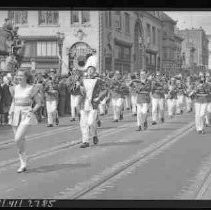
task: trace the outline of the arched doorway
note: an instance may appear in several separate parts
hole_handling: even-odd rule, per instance
[[[136,21],[134,31],[134,71],[140,71],[140,69],[144,68],[144,63],[143,61],[144,57],[143,50],[143,46],[140,45],[140,42],[143,43],[143,33],[142,26],[140,22],[141,21]]]
[[[87,59],[91,56],[96,53],[96,50],[92,49],[87,43],[83,42],[78,42],[74,44],[73,44],[71,48],[70,47],[69,56],[69,68],[70,70],[74,68],[78,69],[79,70],[84,70],[84,69],[86,65]]]

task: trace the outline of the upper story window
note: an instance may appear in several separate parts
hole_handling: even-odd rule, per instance
[[[156,43],[156,32],[155,27],[152,27],[152,37],[153,45],[157,44]]]
[[[120,11],[116,11],[115,14],[116,18],[115,19],[115,29],[119,31],[121,31],[122,27],[121,16],[121,12]]]
[[[149,24],[147,24],[146,27],[147,41],[148,43],[150,41],[151,37],[151,25]]]
[[[59,15],[58,11],[39,11],[39,25],[58,25]]]
[[[8,14],[8,18],[16,25],[24,25],[28,23],[28,12],[26,11],[9,11]]]
[[[125,13],[125,31],[126,33],[130,33],[130,15],[127,13]]]
[[[112,18],[111,11],[106,11],[105,14],[105,23],[107,28],[113,27],[112,26]]]
[[[55,41],[38,41],[37,44],[37,56],[44,57],[53,57],[57,56],[57,42]]]
[[[75,23],[79,23],[79,11],[71,11],[71,24]]]
[[[71,11],[71,24],[81,24],[79,23],[84,24],[90,22],[90,11]]]
[[[81,20],[82,24],[85,23],[90,22],[90,12],[88,11],[81,11]]]

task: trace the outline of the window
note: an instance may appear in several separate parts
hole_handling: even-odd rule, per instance
[[[115,14],[115,26],[116,30],[121,31],[122,24],[121,21],[121,12],[120,11],[116,11]]]
[[[117,45],[116,44],[114,50],[115,48],[115,58],[121,59],[122,55],[122,51],[121,46]]]
[[[40,41],[38,42],[37,43],[37,56],[46,57],[46,56],[51,57],[57,56],[57,42],[55,41]]]
[[[151,28],[150,24],[147,24],[147,37],[151,37]]]
[[[127,60],[130,60],[130,48],[124,47],[123,50],[123,58]]]
[[[105,14],[105,23],[107,28],[111,27],[112,25],[111,12],[112,11],[106,11]]]
[[[109,23],[109,27],[112,27],[112,15],[110,10],[108,13]]]
[[[9,19],[13,21],[12,22],[15,24],[18,24],[23,25],[28,23],[28,15],[27,11],[9,11],[8,16]]]
[[[128,13],[125,13],[125,31],[126,33],[130,33],[130,17]]]
[[[71,24],[78,23],[79,23],[79,11],[71,11]]]
[[[90,12],[88,11],[83,11],[81,12],[82,20],[82,24],[85,23],[89,22],[90,20]]]
[[[155,27],[152,27],[152,36],[153,40],[151,41],[153,41],[153,45],[157,44],[156,43],[156,32]]]
[[[39,11],[39,25],[58,25],[58,23],[59,13],[56,11]]]

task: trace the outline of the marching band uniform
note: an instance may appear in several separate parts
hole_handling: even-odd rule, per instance
[[[98,143],[97,130],[97,112],[98,106],[101,100],[105,97],[107,90],[105,89],[105,85],[103,81],[102,80],[92,76],[91,74],[90,77],[86,78],[83,79],[80,88],[82,96],[80,103],[80,107],[81,109],[80,113],[81,115],[80,124],[82,135],[82,145],[79,147],[84,148],[89,147],[89,142],[90,138],[93,138],[93,143],[96,144]],[[89,70],[90,66],[89,68],[88,66],[88,72]]]
[[[145,72],[142,72],[141,79],[139,83],[136,83],[136,93],[138,94],[137,97],[137,123],[138,127],[137,131],[141,131],[142,129],[146,130],[148,126],[147,119],[149,106],[150,100],[150,98],[151,84],[149,80],[147,80]]]
[[[80,71],[76,71],[76,73],[75,75],[71,75],[68,79],[67,84],[68,89],[70,93],[70,97],[71,111],[71,117],[72,117],[71,121],[75,121],[76,113],[79,115],[80,115],[79,110],[79,106],[81,95],[80,91],[80,87],[78,86],[77,88],[75,85],[76,82],[81,80],[81,76],[79,72]],[[79,117],[80,119],[80,116]]]
[[[119,122],[117,121],[123,119],[123,108],[125,95],[124,90],[126,88],[126,84],[125,86],[124,83],[121,79],[121,77],[119,73],[115,73],[117,74],[114,76],[112,84],[110,88],[111,90],[112,103],[114,116],[114,121],[112,122]]]
[[[194,96],[195,102],[195,121],[196,131],[200,134],[204,134],[205,119],[207,106],[207,97],[211,90],[210,85],[209,85],[205,82],[205,78],[200,78],[200,80],[197,85],[196,83],[195,89],[191,92],[190,96]]]
[[[132,113],[134,117],[137,113],[137,94],[134,88],[135,86],[135,82],[133,82],[133,79],[137,79],[136,78],[135,76],[131,76],[131,83],[130,81],[129,88],[131,97],[131,101]]]
[[[211,92],[209,92],[209,94],[207,96],[207,105],[206,118],[205,116],[206,120],[206,124],[207,126],[211,124]],[[206,75],[206,83],[210,85],[211,85],[211,78],[208,72]]]
[[[177,88],[175,82],[175,78],[171,78],[171,80],[169,84],[167,98],[166,96],[167,102],[168,114],[170,118],[174,117],[172,116],[175,115],[176,108],[177,92]]]
[[[160,76],[161,75],[157,75],[155,79],[152,80],[152,96],[151,94],[152,102],[152,125],[153,125],[157,124],[157,117],[159,114],[159,119],[162,121],[160,122],[164,122],[164,101],[165,97],[166,85]]]
[[[186,107],[187,112],[191,112],[192,110],[192,100],[190,96],[189,98],[189,95],[193,89],[194,87],[193,83],[191,81],[189,76],[186,83],[187,91],[187,93],[185,97]]]
[[[179,81],[178,79],[176,83],[177,87],[177,94],[176,109],[176,114],[181,114],[183,113],[184,103],[185,96],[186,92],[186,87],[184,83],[182,83],[182,82],[179,78]]]
[[[130,110],[131,104],[131,96],[130,92],[126,95],[125,96],[125,106],[127,110]],[[128,74],[128,78],[125,79],[126,84],[129,89],[130,82],[131,82],[130,74]]]
[[[49,79],[46,83],[44,90],[45,92],[46,105],[47,113],[47,127],[53,127],[54,121],[56,121],[57,126],[58,124],[58,115],[57,111],[58,101],[58,85],[56,81],[51,79]]]

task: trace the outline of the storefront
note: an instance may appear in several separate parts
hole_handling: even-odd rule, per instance
[[[131,72],[131,49],[132,45],[133,44],[129,43],[115,39],[114,42],[115,42],[114,49],[114,69],[115,71],[119,71],[123,74],[126,74]]]
[[[33,66],[32,61],[32,57],[35,68],[35,72],[42,72],[47,71],[51,69],[56,69],[58,72],[59,66],[59,62],[58,53],[57,55],[58,50],[57,37],[55,36],[31,36],[27,37],[21,37],[24,41],[25,49],[24,56],[22,64],[23,68],[25,66]]]

